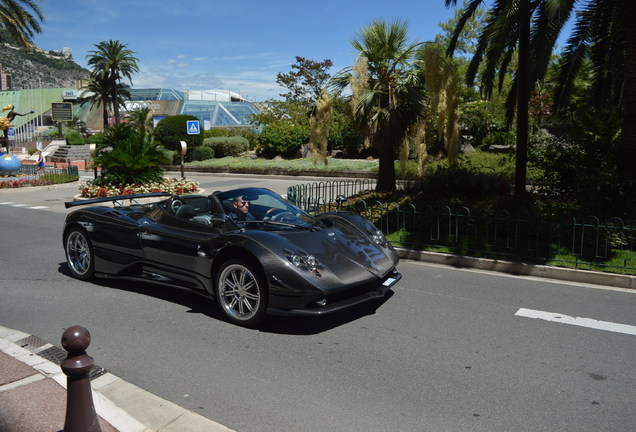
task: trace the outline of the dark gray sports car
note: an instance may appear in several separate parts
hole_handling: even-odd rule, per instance
[[[267,314],[323,315],[382,297],[401,277],[396,268],[399,258],[395,251],[375,226],[357,214],[343,211],[334,211],[312,216],[292,205],[270,190],[259,188],[244,188],[204,195],[169,196],[160,193],[104,198],[66,203],[66,207],[84,206],[67,214],[62,240],[68,265],[75,278],[87,280],[95,276],[151,281],[194,291],[217,300],[221,310],[230,321],[243,326],[254,326]],[[158,196],[154,202],[140,204],[140,200]]]

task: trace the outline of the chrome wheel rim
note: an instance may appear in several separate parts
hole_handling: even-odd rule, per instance
[[[259,309],[261,301],[261,290],[255,277],[250,270],[243,266],[238,264],[232,264],[224,269],[219,278],[219,300],[226,313],[232,317],[239,320],[247,320],[255,316]]]
[[[87,240],[83,234],[77,231],[74,231],[67,237],[66,248],[67,261],[73,272],[80,276],[85,274],[89,271],[91,264],[91,254],[90,247]]]

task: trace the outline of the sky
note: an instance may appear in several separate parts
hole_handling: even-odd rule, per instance
[[[410,39],[422,41],[432,40],[441,30],[438,24],[454,17],[454,8],[447,9],[442,0],[322,0],[309,2],[301,0],[181,0],[176,2],[159,0],[41,0],[40,6],[45,16],[41,33],[33,39],[36,45],[47,50],[70,48],[76,63],[86,68],[86,58],[100,41],[118,40],[135,53],[140,71],[132,76],[133,88],[170,88],[178,90],[220,89],[233,91],[252,101],[262,101],[269,98],[278,98],[283,91],[276,83],[276,73],[288,73],[297,56],[319,61],[330,59],[335,64],[329,72],[334,73],[352,64],[356,54],[351,44],[358,31],[376,19],[408,21]]]

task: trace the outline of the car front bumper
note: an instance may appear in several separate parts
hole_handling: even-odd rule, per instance
[[[287,309],[271,307],[267,309],[267,313],[271,315],[317,316],[331,314],[367,302],[377,299],[383,298],[386,294],[403,276],[398,272],[394,271],[386,276],[380,284],[371,289],[367,289],[361,292],[357,290],[349,296],[340,295],[335,298],[325,297],[326,302],[323,306],[317,305],[314,301],[313,306],[300,309]]]

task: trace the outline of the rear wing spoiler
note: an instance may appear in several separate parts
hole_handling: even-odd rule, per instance
[[[134,194],[126,195],[121,195],[117,196],[96,198],[84,200],[80,200],[65,202],[65,208],[67,208],[84,205],[95,204],[107,202],[111,202],[115,203],[119,201],[124,201],[128,200],[132,202],[138,199],[144,198],[161,197],[167,197],[172,195],[167,192],[153,192],[151,193]]]

